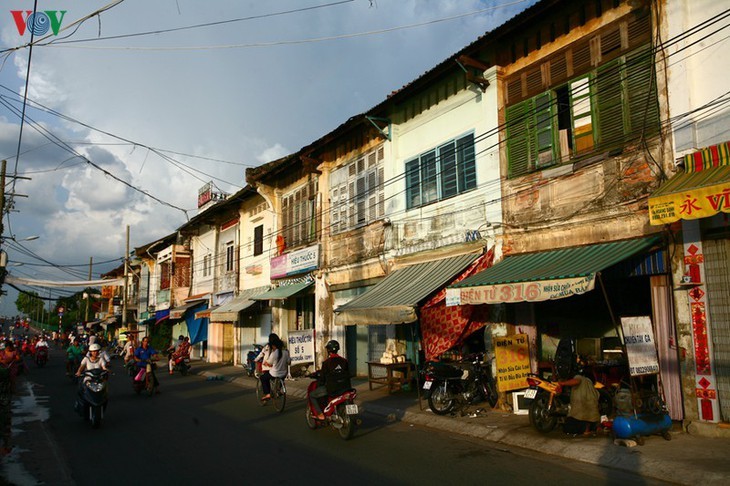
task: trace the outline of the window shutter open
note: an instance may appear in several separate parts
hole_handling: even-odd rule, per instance
[[[623,96],[623,86],[620,65],[620,58],[599,68],[594,83],[594,105],[596,109],[596,114],[598,130],[597,143],[599,149],[608,150],[622,146],[624,137]]]
[[[506,119],[507,153],[509,164],[509,177],[514,177],[526,174],[533,165],[537,154],[534,128],[533,107],[534,104],[531,98],[520,103],[507,108],[505,113]]]
[[[628,130],[631,139],[639,139],[642,135],[647,136],[657,135],[659,127],[659,118],[656,89],[656,81],[653,77],[653,58],[651,50],[648,46],[637,50],[626,56],[625,70],[627,103],[629,125]]]

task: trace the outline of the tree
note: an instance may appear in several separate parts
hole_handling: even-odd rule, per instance
[[[35,316],[41,317],[44,307],[44,300],[35,292],[20,292],[15,302],[16,307],[20,312],[32,317]]]

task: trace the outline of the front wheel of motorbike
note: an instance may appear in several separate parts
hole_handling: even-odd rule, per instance
[[[455,400],[445,383],[434,382],[432,386],[431,393],[428,399],[429,408],[437,415],[445,415],[450,413],[453,409],[455,405]]]
[[[337,408],[337,412],[341,419],[341,427],[337,429],[340,437],[344,440],[348,440],[352,437],[354,433],[355,423],[351,416],[346,413],[346,408],[345,404],[340,404]]]
[[[183,362],[179,368],[180,373],[182,376],[186,376],[188,373],[188,368],[186,364],[184,363]]]
[[[145,379],[145,389],[148,396],[153,396],[155,392],[154,378],[152,374],[153,373],[147,373]]]
[[[308,402],[306,405],[305,413],[305,417],[306,421],[308,427],[313,430],[317,428],[317,422],[315,419],[310,406]]]
[[[532,402],[529,409],[529,416],[530,422],[538,432],[546,434],[552,431],[556,426],[558,421],[557,417],[551,414],[549,408],[548,409],[549,396],[545,394],[540,394]]]

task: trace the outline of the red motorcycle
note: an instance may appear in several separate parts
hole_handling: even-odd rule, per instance
[[[358,405],[354,403],[357,394],[356,390],[352,388],[336,395],[326,397],[327,403],[323,410],[324,419],[318,419],[316,410],[314,410],[309,399],[310,395],[317,386],[317,374],[313,374],[309,376],[316,379],[308,386],[307,393],[305,417],[308,427],[313,430],[321,426],[331,425],[343,440],[348,440],[353,436],[356,424],[360,422],[358,416],[359,412]]]

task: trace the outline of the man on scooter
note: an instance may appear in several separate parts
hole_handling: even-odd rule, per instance
[[[338,341],[334,340],[330,340],[325,347],[328,353],[328,358],[323,362],[322,367],[317,378],[317,387],[311,392],[309,397],[311,405],[317,413],[317,418],[321,420],[325,418],[322,412],[321,399],[331,395],[335,395],[351,388],[349,365],[347,360],[341,356],[337,354],[340,348]]]

